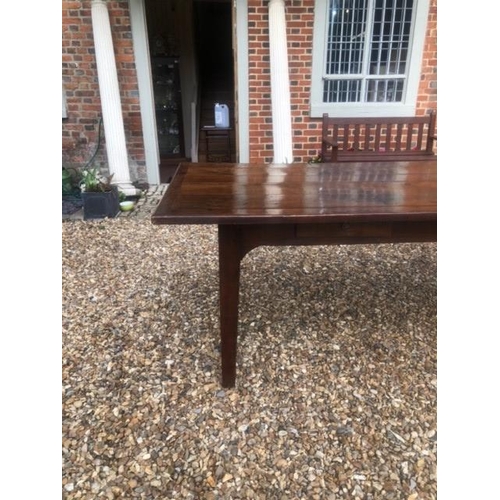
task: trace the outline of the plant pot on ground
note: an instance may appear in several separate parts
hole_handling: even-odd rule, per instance
[[[112,176],[104,177],[99,173],[97,167],[89,170],[83,170],[81,174],[82,178],[80,186],[83,205],[83,216],[84,220],[95,219],[100,219],[108,217],[115,217],[119,211],[119,194],[116,186],[111,186],[111,180]]]

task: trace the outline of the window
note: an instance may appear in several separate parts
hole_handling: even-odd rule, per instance
[[[387,115],[402,116],[414,114],[418,87],[429,0],[317,0],[315,14],[312,86],[311,91],[311,116],[320,116],[325,112],[335,116]]]

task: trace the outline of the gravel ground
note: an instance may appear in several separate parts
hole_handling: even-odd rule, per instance
[[[148,220],[120,218],[93,222],[63,222],[62,467],[62,494],[65,499],[125,498],[130,499],[435,499],[437,490],[436,339],[436,244],[420,244],[257,248],[242,261],[237,387],[226,391],[220,387],[218,320],[218,272],[216,228],[208,226],[152,226]]]

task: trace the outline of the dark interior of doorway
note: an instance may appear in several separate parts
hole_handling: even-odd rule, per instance
[[[230,151],[228,156],[232,161],[236,161],[234,114],[234,69],[232,39],[232,8],[230,0],[195,0],[194,5],[195,41],[198,65],[200,90],[200,123],[198,156],[200,161],[207,160],[206,151],[207,142],[202,127],[214,125],[214,103],[225,104],[229,107],[230,133]],[[215,144],[215,148],[220,147],[226,147],[227,142],[222,140],[220,144]]]
[[[199,140],[198,145],[198,161],[206,161],[206,136],[202,129],[206,126],[214,125],[214,103],[226,104],[229,108],[231,149],[229,158],[235,162],[234,103],[234,71],[232,37],[232,0],[192,0],[192,9],[185,8],[184,0],[145,0],[154,91],[155,107],[160,155],[160,181],[165,184],[169,182],[179,162],[192,160],[190,147],[184,147],[185,127],[191,125],[182,121],[182,93],[184,89],[191,88],[192,82],[183,82],[180,78],[181,44],[194,50],[195,54],[185,50],[183,57],[193,57],[198,81]],[[181,13],[190,10],[192,14],[189,27],[181,25],[185,20]],[[183,35],[193,33],[193,47],[186,39],[182,43]],[[175,70],[167,60],[174,59]],[[169,73],[172,68],[174,77]]]
[[[212,90],[231,91],[233,87],[232,33],[231,28],[231,1],[208,1],[195,1],[194,7],[195,37],[199,74],[202,87]]]
[[[184,12],[184,6],[179,0],[145,0],[145,6],[151,63],[152,78],[158,147],[160,158],[160,182],[164,183],[169,182],[179,162],[186,161],[185,134],[185,126],[183,118],[186,111],[183,106],[182,91],[183,83],[180,78],[182,33],[191,31],[182,27],[180,21]]]

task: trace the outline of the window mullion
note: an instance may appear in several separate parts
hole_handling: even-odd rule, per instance
[[[344,20],[345,14],[345,8],[342,8],[340,9],[341,14],[340,19],[340,24],[341,28],[339,37],[338,50],[339,57],[338,60],[338,74],[341,74],[343,70],[342,71],[343,57],[344,34],[345,18]],[[345,0],[342,4],[342,7],[344,7],[345,3]]]
[[[405,23],[407,8],[407,0],[404,0],[403,5],[401,11],[402,14],[400,24],[401,22],[400,29],[401,33],[400,40],[398,46],[398,50],[396,62],[396,67],[395,74],[401,74],[402,46],[406,37],[405,32]],[[406,67],[405,72],[406,74]]]
[[[417,4],[418,0],[413,1],[413,7],[411,13],[411,28],[408,37],[405,60],[405,66],[403,88],[403,98],[406,99],[407,90],[408,84],[408,76],[410,72],[410,68],[409,65],[410,61],[409,57],[412,48],[414,36],[414,25],[415,27],[414,18],[416,15],[416,8],[415,4]],[[405,0],[404,6],[405,10],[404,20],[402,21],[406,23],[407,13],[407,0]],[[400,73],[400,69],[398,66],[398,73]]]
[[[329,0],[329,14],[330,18],[327,24],[327,32],[326,34],[328,47],[327,54],[327,60],[325,66],[324,65],[325,70],[325,74],[331,74],[332,61],[334,57],[333,52],[333,27],[335,14],[334,11],[336,8],[336,0]]]
[[[386,74],[389,74],[391,69],[392,53],[394,45],[394,33],[396,18],[397,10],[397,6],[396,4],[392,10],[391,26],[389,43],[388,48],[389,46],[388,52],[386,72]]]
[[[365,11],[366,18],[364,39],[363,42],[363,57],[362,70],[361,72],[363,76],[361,86],[361,100],[365,102],[366,96],[366,89],[367,83],[366,76],[369,75],[369,67],[371,55],[372,45],[373,22],[374,14],[374,0],[368,0],[368,5]]]
[[[352,8],[350,11],[353,20],[350,22],[349,45],[348,66],[348,70],[349,74],[353,73],[352,68],[352,62],[353,58],[352,56],[355,42],[354,41],[354,28],[355,26],[353,21],[354,19],[355,8],[356,0],[353,0],[353,3]]]
[[[380,29],[381,33],[380,34],[379,47],[377,65],[377,69],[376,74],[379,75],[381,74],[381,68],[383,48],[385,43],[384,34],[386,15],[386,0],[383,1],[382,14],[380,24]]]

